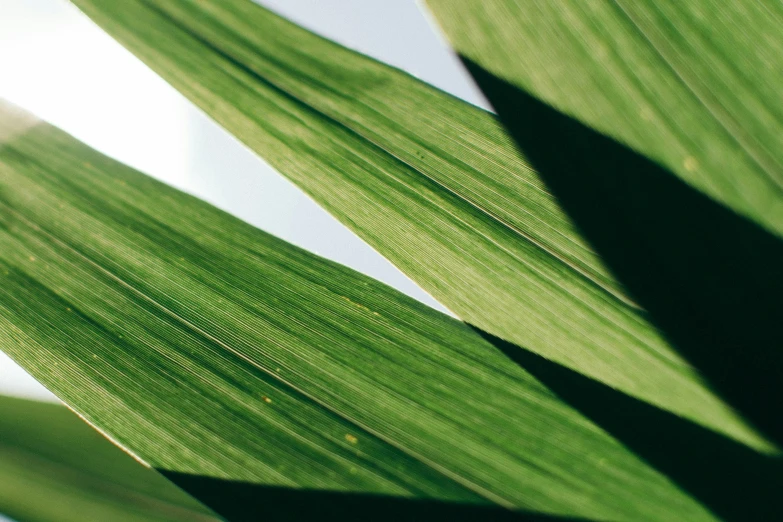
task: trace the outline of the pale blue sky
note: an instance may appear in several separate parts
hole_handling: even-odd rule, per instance
[[[0,0],[0,96],[41,116],[98,149],[157,178],[208,201],[273,234],[381,280],[430,305],[445,310],[393,266],[183,98],[64,0]],[[415,0],[262,0],[258,2],[325,36],[391,64],[472,103],[486,107],[486,102]],[[0,392],[52,400],[52,396],[7,358],[0,353]]]

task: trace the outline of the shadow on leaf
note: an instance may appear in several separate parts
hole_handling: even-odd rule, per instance
[[[682,418],[624,394],[585,376],[478,329],[473,329],[551,389],[558,396],[617,439],[653,467],[667,476],[723,520],[774,520],[781,510],[781,492],[783,488],[783,462],[779,458],[762,455],[746,446]]]
[[[705,376],[712,388],[778,445],[783,447],[783,417],[776,411],[783,402],[783,346],[781,336],[783,301],[783,240],[700,193],[652,161],[554,109],[463,57],[463,61],[497,111],[503,124],[591,244],[678,351]]]
[[[578,520],[533,513],[512,512],[499,507],[449,503],[426,500],[417,500],[388,496],[297,489],[267,486],[245,482],[233,481],[168,471],[159,471],[169,480],[231,522],[245,522],[266,520],[285,521],[317,520],[364,521],[471,521],[482,520],[528,522],[559,522],[569,520]]]

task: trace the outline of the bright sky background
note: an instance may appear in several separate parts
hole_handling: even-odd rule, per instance
[[[430,305],[445,310],[393,266],[213,122],[104,33],[65,0],[0,0],[0,96],[42,117],[95,148],[150,175],[208,201],[262,229],[298,245],[379,279]],[[323,35],[407,71],[470,102],[487,107],[486,102],[415,0],[258,0],[262,4]],[[52,400],[52,396],[0,352],[0,393]]]

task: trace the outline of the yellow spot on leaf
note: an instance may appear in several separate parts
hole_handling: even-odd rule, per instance
[[[360,304],[353,301],[349,298],[345,296],[341,296],[343,300],[344,300],[365,311],[370,312],[372,311],[368,309],[368,308]]]
[[[262,399],[264,402],[269,404],[272,403],[272,399],[266,396],[262,396]]]
[[[356,444],[358,442],[358,438],[350,434],[346,434],[345,437],[345,438],[348,442],[352,444]]]
[[[695,171],[698,167],[699,166],[697,161],[694,157],[690,156],[686,157],[683,163],[684,168],[688,171],[691,172]]]

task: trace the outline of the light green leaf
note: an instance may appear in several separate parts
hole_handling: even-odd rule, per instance
[[[626,1],[602,2],[561,2],[502,0],[479,2],[429,0],[430,7],[512,136],[593,246],[679,353],[695,367],[712,388],[779,447],[783,444],[783,419],[773,406],[783,402],[783,351],[779,349],[783,303],[783,100],[778,91],[783,77],[783,11],[779,2],[693,0],[685,2]]]
[[[685,2],[664,2],[621,0],[609,2],[522,2],[518,0],[491,0],[484,2],[426,0],[458,52],[491,73],[530,92],[543,101],[651,158],[695,187],[779,235],[783,235],[783,110],[778,89],[783,81],[783,38],[780,34],[783,12],[778,2],[696,0]]]
[[[242,481],[263,488],[278,487],[397,497],[401,502],[381,515],[411,518],[420,506],[414,499],[460,503],[463,517],[484,518],[496,515],[469,506],[497,505],[529,512],[608,519],[710,519],[711,515],[676,483],[566,403],[496,346],[467,326],[366,277],[280,241],[212,207],[112,161],[52,127],[5,106],[0,121],[6,140],[0,151],[0,344],[18,363],[123,448],[191,490],[188,478]],[[720,461],[721,468],[742,479],[745,469]],[[676,453],[686,464],[702,445],[690,443],[694,450]],[[707,459],[703,471],[713,473],[717,459]],[[258,511],[235,520],[257,518]]]
[[[63,406],[0,396],[0,512],[22,522],[80,522],[85,520],[106,522],[181,521],[217,521],[210,512],[152,470],[146,469],[89,427]]]
[[[708,389],[695,369],[672,349],[596,258],[491,115],[432,88],[403,73],[309,33],[247,0],[166,2],[150,0],[107,2],[75,0],[75,4],[206,112],[304,190],[466,322],[623,391],[768,452],[772,447]]]

